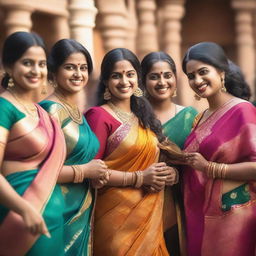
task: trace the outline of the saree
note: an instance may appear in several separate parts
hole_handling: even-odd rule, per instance
[[[42,213],[51,237],[52,238],[48,238],[43,235],[33,235],[26,229],[23,221],[20,215],[1,206],[0,213],[0,255],[5,256],[36,255],[63,255],[64,251],[62,239],[63,233],[63,198],[60,188],[56,183],[57,179],[65,158],[64,138],[58,125],[55,120],[50,119],[48,115],[40,106],[36,105],[39,117],[38,125],[31,131],[26,131],[26,124],[21,121],[19,126],[18,124],[11,130],[12,138],[8,140],[5,151],[4,160],[18,161],[24,163],[28,166],[38,166],[38,168],[29,170],[21,171],[9,174],[5,177],[13,187],[23,198],[31,203],[36,209]]]
[[[171,187],[169,186],[165,188],[164,211],[164,227],[166,231],[165,234],[165,239],[168,250],[171,255],[185,255],[185,230],[184,225],[183,202],[181,188],[180,183]],[[175,116],[162,125],[164,135],[182,149],[184,146],[185,141],[187,137],[190,133],[194,119],[198,112],[192,107],[185,107],[178,112]]]
[[[61,187],[65,202],[64,215],[64,233],[65,255],[70,255],[83,256],[92,255],[92,239],[91,235],[92,223],[92,212],[94,208],[95,200],[95,195],[94,191],[91,187],[88,179],[86,179],[82,184],[74,183],[61,184]],[[90,128],[84,117],[83,118],[82,124],[75,123],[70,117],[64,108],[58,103],[51,101],[44,101],[39,104],[44,108],[54,117],[60,121],[62,130],[65,138],[67,151],[67,156],[64,165],[79,165],[87,163],[93,159],[97,152],[99,147],[99,143],[97,138]]]
[[[99,190],[95,210],[94,239],[94,256],[123,256],[121,255],[133,256],[145,255],[152,256],[169,255],[165,246],[163,235],[162,217],[163,201],[163,191],[156,193],[149,193],[143,190],[143,188],[137,189],[129,187],[107,187]],[[159,153],[157,145],[157,138],[149,129],[145,129],[138,125],[139,124],[121,124],[108,139],[106,152],[104,160],[109,169],[130,172],[144,170],[152,164],[158,161]]]
[[[193,256],[211,256],[215,255],[222,256],[234,256],[255,255],[256,241],[256,204],[255,183],[248,180],[250,200],[242,204],[235,204],[227,211],[222,210],[222,188],[225,180],[208,178],[205,173],[195,170],[190,167],[186,167],[184,171],[184,199],[187,229],[187,245],[188,255]],[[187,139],[185,145],[186,152],[199,152],[209,161],[230,164],[245,162],[256,162],[256,143],[255,139],[256,129],[256,109],[248,102],[237,98],[233,98],[216,111],[203,122],[199,125],[197,125]]]

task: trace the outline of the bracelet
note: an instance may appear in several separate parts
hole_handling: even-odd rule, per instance
[[[213,178],[213,179],[217,178],[224,179],[226,178],[226,176],[228,165],[223,163],[219,163],[211,162],[209,160],[207,167],[206,173],[209,178]]]
[[[127,172],[124,172],[123,175],[123,181],[122,185],[123,187],[127,186]]]
[[[73,168],[74,174],[74,178],[73,182],[76,183],[82,183],[84,179],[84,174],[82,169],[80,165],[71,165],[72,170]]]
[[[135,187],[136,188],[140,188],[143,184],[143,175],[142,171],[137,171],[135,172],[136,176],[136,180],[134,188]]]

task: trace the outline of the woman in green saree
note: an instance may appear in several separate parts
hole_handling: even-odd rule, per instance
[[[65,158],[65,143],[63,135],[56,121],[50,118],[42,108],[33,102],[34,91],[41,87],[47,76],[46,59],[44,44],[41,38],[36,34],[24,32],[16,32],[7,38],[3,47],[2,62],[6,72],[2,81],[2,85],[6,90],[1,94],[0,101],[1,116],[0,123],[0,161],[1,169],[0,184],[0,255],[5,256],[34,255],[63,255],[63,209],[64,203],[60,188],[56,183]],[[49,235],[47,237],[40,234]]]
[[[152,52],[145,56],[141,63],[142,69],[142,78],[144,87],[146,91],[146,94],[153,108],[156,117],[161,121],[164,135],[179,146],[182,150],[186,138],[189,134],[191,130],[193,122],[197,112],[193,107],[184,107],[172,102],[172,98],[176,96],[177,86],[177,81],[176,66],[172,58],[167,54],[163,52]],[[177,203],[175,208],[173,200],[181,205],[182,203],[179,186],[177,184],[174,188],[166,187],[165,192],[165,206],[164,210],[165,220],[165,236],[168,249],[171,255],[179,255],[177,228],[176,223],[181,224],[180,212],[180,208]],[[182,245],[183,241],[180,231],[180,242]]]
[[[98,151],[99,145],[98,139],[89,127],[85,119],[75,103],[77,95],[84,87],[88,81],[89,75],[92,71],[92,61],[89,52],[79,43],[74,40],[68,39],[64,39],[57,42],[53,47],[50,54],[48,62],[48,66],[52,81],[54,82],[55,92],[40,104],[50,115],[57,120],[60,124],[66,140],[67,156],[62,170],[63,176],[58,180],[61,186],[65,201],[64,220],[64,233],[65,255],[91,255],[91,227],[92,213],[95,201],[95,196],[90,184],[89,179],[94,178],[101,178],[102,184],[108,177],[108,173],[106,170],[106,166],[102,160],[92,160]]]

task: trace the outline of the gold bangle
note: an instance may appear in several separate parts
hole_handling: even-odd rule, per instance
[[[127,186],[127,172],[124,172],[123,175],[123,182],[122,186],[124,187]]]
[[[74,172],[74,178],[73,182],[76,183],[82,183],[84,179],[84,174],[82,169],[81,166],[77,165],[73,165],[71,166]]]
[[[142,171],[137,171],[135,173],[136,175],[136,179],[135,188],[140,188],[142,186],[143,182],[143,175]]]

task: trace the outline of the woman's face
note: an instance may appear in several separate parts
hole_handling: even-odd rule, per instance
[[[174,93],[176,89],[176,78],[170,66],[167,62],[163,61],[160,61],[153,64],[149,72],[146,76],[146,89],[150,97],[157,100],[161,100],[170,99],[170,98]]]
[[[138,78],[137,73],[135,69],[130,62],[126,60],[122,60],[115,63],[114,67],[111,73],[109,78],[106,83],[106,88],[107,86],[111,94],[111,98],[115,100],[121,100],[130,99],[134,92],[138,87]]]
[[[222,85],[222,81],[220,80],[224,79],[224,73],[212,66],[196,60],[190,60],[186,65],[188,81],[189,81],[190,86],[194,91],[197,94],[201,97],[206,98],[210,97],[221,91]]]
[[[66,94],[67,93],[72,93],[70,94],[76,93],[80,91],[84,88],[88,81],[89,76],[88,71],[88,66],[87,61],[83,53],[78,52],[70,55],[58,69],[55,75],[54,76],[56,84],[57,82],[58,89],[59,89]]]
[[[26,91],[38,88],[46,81],[47,75],[46,56],[45,52],[43,48],[39,46],[33,46],[28,48],[21,58],[17,60],[11,68],[6,68],[6,70],[10,75],[13,78],[15,86],[17,86],[21,89]]]

